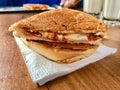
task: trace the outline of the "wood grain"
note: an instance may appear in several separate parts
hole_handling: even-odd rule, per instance
[[[16,43],[13,37],[9,31],[8,32],[8,28],[13,22],[14,24],[14,22],[26,17],[27,15],[26,13],[25,17],[23,14],[18,15],[10,14],[7,15],[5,14],[1,15],[0,16],[0,39],[1,37],[0,42],[0,90],[40,90],[38,89],[43,90],[47,90],[47,89],[46,85],[43,86],[39,88],[39,86],[38,85],[33,83],[30,77],[24,62],[18,47],[16,44]]]
[[[89,65],[83,68],[65,76],[63,76],[49,82],[42,86],[38,86],[37,84],[32,82],[25,64],[18,47],[12,35],[8,30],[8,27],[13,23],[21,19],[25,18],[34,14],[30,13],[28,14],[22,13],[24,14],[1,14],[0,17],[0,90],[120,90],[120,26],[115,27],[109,26],[108,27],[108,34],[109,34],[111,38],[112,39],[105,42],[105,43],[107,46],[114,47],[118,49],[118,52],[113,55],[107,57],[99,61]]]

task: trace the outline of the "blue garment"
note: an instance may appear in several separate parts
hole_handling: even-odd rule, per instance
[[[61,0],[31,0],[27,3],[39,3],[51,5],[54,4],[58,4],[59,5]]]
[[[7,2],[7,0],[0,0],[0,6],[6,6]]]
[[[83,7],[83,0],[81,0],[81,2],[76,6],[79,7]]]
[[[0,0],[0,7],[5,6],[22,6],[23,4],[30,3],[37,3],[50,5],[54,4],[58,4],[59,5],[61,1],[62,0]],[[83,0],[81,0],[81,1],[78,5],[78,7],[83,7]]]
[[[55,4],[60,4],[60,1],[62,0],[0,0],[0,7],[3,6],[21,6],[26,3],[38,3],[50,5]]]

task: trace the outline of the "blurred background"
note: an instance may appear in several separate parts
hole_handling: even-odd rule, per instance
[[[47,5],[50,5],[50,6],[54,4],[60,5],[61,2],[69,2],[70,1],[70,2],[72,1],[73,2],[76,3],[76,2],[79,2],[77,3],[78,4],[78,6],[81,6],[84,5],[82,4],[83,0],[0,0],[0,5],[2,7],[2,6],[22,6],[23,4],[26,4],[29,3],[29,4],[36,4],[36,3],[39,3],[39,4],[47,4]],[[79,3],[79,4],[78,4]]]
[[[115,25],[120,25],[120,4],[119,6],[120,0],[0,0],[0,12],[4,12],[6,9],[6,11],[13,10],[21,10],[25,9],[20,7],[23,7],[23,4],[44,4],[49,6],[50,7],[55,7],[51,9],[60,8],[72,8],[84,11],[85,12],[94,16],[99,19],[103,20],[106,24]]]

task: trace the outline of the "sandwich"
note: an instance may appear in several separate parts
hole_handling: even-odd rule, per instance
[[[48,10],[49,6],[45,4],[23,4],[23,7],[27,10]]]
[[[63,8],[65,9],[57,9],[40,13],[17,22],[10,26],[8,30],[13,31],[13,35],[16,37],[19,37],[24,43],[27,46],[33,50],[41,55],[42,55],[50,60],[57,62],[66,63],[74,62],[85,58],[89,56],[94,53],[97,48],[102,44],[103,40],[107,38],[106,31],[106,25],[100,20],[90,15],[80,11],[69,9]]]

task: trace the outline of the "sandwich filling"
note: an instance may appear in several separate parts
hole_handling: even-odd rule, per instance
[[[76,50],[80,49],[84,50],[90,48],[94,47],[92,46],[97,46],[101,44],[102,40],[106,39],[107,37],[106,33],[101,31],[97,32],[82,33],[83,32],[77,33],[63,33],[65,34],[61,33],[51,32],[37,31],[29,30],[25,30],[21,29],[23,30],[18,30],[15,32],[14,32],[16,36],[21,35],[18,37],[26,38],[27,41],[31,41],[40,42],[47,44],[56,48],[67,48]]]
[[[106,36],[108,36],[103,32],[89,33],[80,33],[66,34],[57,33],[49,32],[41,32],[43,31],[39,32],[33,32],[27,31],[26,36],[29,35],[27,36],[31,35],[33,38],[30,40],[34,39],[32,40],[43,40],[53,42],[64,42],[73,44],[74,43],[78,43],[76,44],[82,43],[94,45],[98,45],[102,42],[100,41],[107,38]]]

